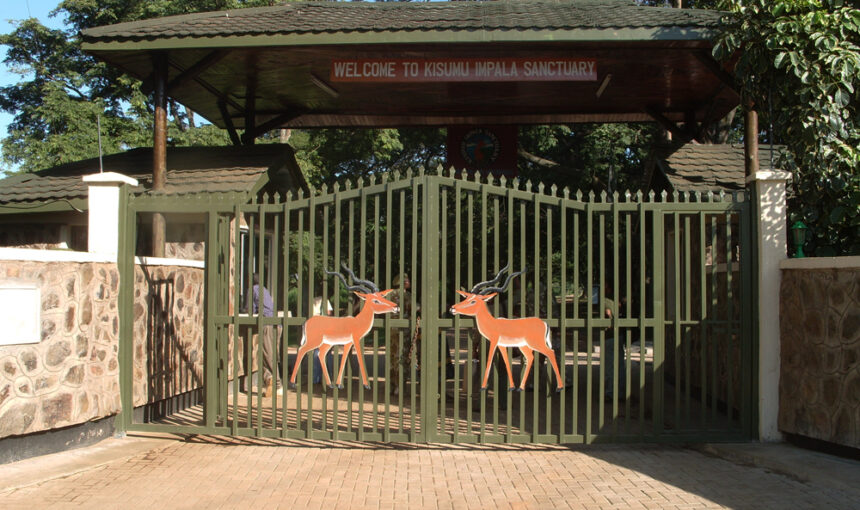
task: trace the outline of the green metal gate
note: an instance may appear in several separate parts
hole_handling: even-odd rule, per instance
[[[515,180],[490,183],[476,179],[422,172],[403,176],[390,174],[305,195],[263,197],[244,203],[238,197],[169,199],[152,197],[129,198],[128,240],[134,239],[135,215],[148,211],[201,210],[207,214],[205,400],[200,418],[137,424],[125,415],[125,429],[293,438],[425,442],[590,443],[600,441],[707,441],[748,439],[755,435],[755,347],[753,339],[750,203],[744,192],[727,195],[585,195]],[[527,271],[488,303],[495,318],[540,317],[547,322],[565,386],[557,393],[555,375],[538,355],[525,392],[509,392],[505,367],[496,360],[487,391],[479,391],[488,350],[472,319],[447,312],[461,297],[455,292],[491,278],[505,267]],[[343,389],[316,383],[311,353],[299,363],[296,387],[288,387],[303,324],[311,314],[355,315],[361,305],[326,270],[343,271],[344,266],[383,289],[400,305],[401,313],[377,315],[362,345],[371,389],[364,389],[353,352],[346,364]],[[263,351],[257,336],[266,327],[275,331],[282,393],[262,394]],[[276,316],[244,313],[245,292],[254,272],[271,292]],[[341,350],[335,347],[326,360],[333,378],[341,365]],[[508,348],[515,383],[519,384],[524,363]],[[131,268],[127,252],[121,268],[124,283]],[[129,380],[125,377],[123,404],[128,400]],[[130,360],[121,357],[127,374]]]

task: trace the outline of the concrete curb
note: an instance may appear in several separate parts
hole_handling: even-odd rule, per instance
[[[724,459],[737,464],[750,465],[781,474],[802,482],[812,483],[854,494],[860,498],[860,462],[801,448],[785,443],[732,443],[728,444],[708,444],[694,445],[693,448],[703,453]]]
[[[126,459],[147,452],[167,447],[176,440],[176,436],[147,435],[141,436],[111,437],[96,444],[77,449],[26,459],[0,466],[4,475],[0,479],[0,492],[11,490],[38,484],[48,480],[66,477],[116,461]]]

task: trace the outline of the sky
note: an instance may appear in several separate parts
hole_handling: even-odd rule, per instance
[[[42,24],[52,28],[61,28],[63,24],[62,16],[49,17],[49,13],[58,6],[61,0],[0,0],[0,32],[8,33],[15,29],[15,21],[33,17],[39,19]],[[0,64],[0,86],[5,86],[16,83],[21,79],[18,75],[9,72],[4,64]],[[8,125],[13,116],[7,113],[0,113],[0,136],[5,137]],[[5,59],[6,48],[2,47],[2,54]]]

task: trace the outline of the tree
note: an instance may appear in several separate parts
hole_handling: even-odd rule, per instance
[[[860,114],[860,10],[847,6],[841,0],[730,0],[724,7],[735,15],[727,19],[714,51],[714,57],[724,60],[736,59],[735,70],[745,101],[754,104],[765,122],[773,122],[776,138],[788,146],[789,157],[782,164],[793,173],[789,203],[790,221],[802,220],[810,226],[812,237],[808,242],[809,251],[818,256],[860,254]]]
[[[141,83],[83,53],[77,33],[82,29],[100,25],[185,13],[276,4],[274,0],[64,0],[51,14],[64,16],[69,28],[64,30],[49,29],[34,19],[23,20],[11,33],[0,35],[0,44],[7,46],[6,65],[21,76],[21,82],[0,89],[0,109],[15,116],[2,143],[2,164],[6,170],[16,166],[22,171],[31,171],[98,155],[97,115],[101,117],[104,152],[111,153],[135,147],[151,145],[152,108],[150,99],[141,90]],[[168,136],[171,145],[224,145],[228,140],[226,133],[209,125],[197,126],[192,112],[184,110],[174,102],[169,107],[171,114]]]

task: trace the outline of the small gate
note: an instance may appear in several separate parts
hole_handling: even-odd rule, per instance
[[[422,172],[403,176],[388,174],[354,186],[349,183],[307,195],[263,196],[245,203],[237,197],[168,199],[153,197],[130,198],[126,237],[133,240],[136,215],[150,211],[205,211],[207,221],[204,404],[152,423],[136,422],[124,414],[126,429],[293,438],[425,442],[587,443],[601,441],[692,441],[743,440],[754,436],[754,386],[750,203],[745,194],[587,195],[503,179],[495,183]],[[563,388],[543,356],[538,354],[523,391],[508,391],[508,370],[499,357],[487,360],[488,342],[478,334],[474,319],[448,312],[475,283],[489,280],[506,267],[521,274],[487,304],[494,318],[541,317],[548,325]],[[296,363],[302,325],[311,315],[353,316],[363,304],[327,271],[349,272],[390,292],[400,312],[376,315],[360,346],[370,386],[366,390],[354,350],[343,364],[341,347],[334,347],[324,361],[333,379],[343,370],[342,387],[324,387],[315,351]],[[275,356],[284,391],[264,394],[265,357],[260,333],[268,329],[276,339]],[[274,312],[270,317],[246,308],[253,275],[271,292]],[[525,364],[517,349],[506,348],[513,379],[519,387]],[[131,402],[130,354],[123,359],[123,403]],[[133,269],[128,252],[122,258],[123,282]],[[492,366],[486,391],[480,389],[488,361]],[[130,306],[129,289],[124,285],[121,306]],[[132,334],[123,323],[123,346]],[[295,366],[296,387],[287,386]]]

